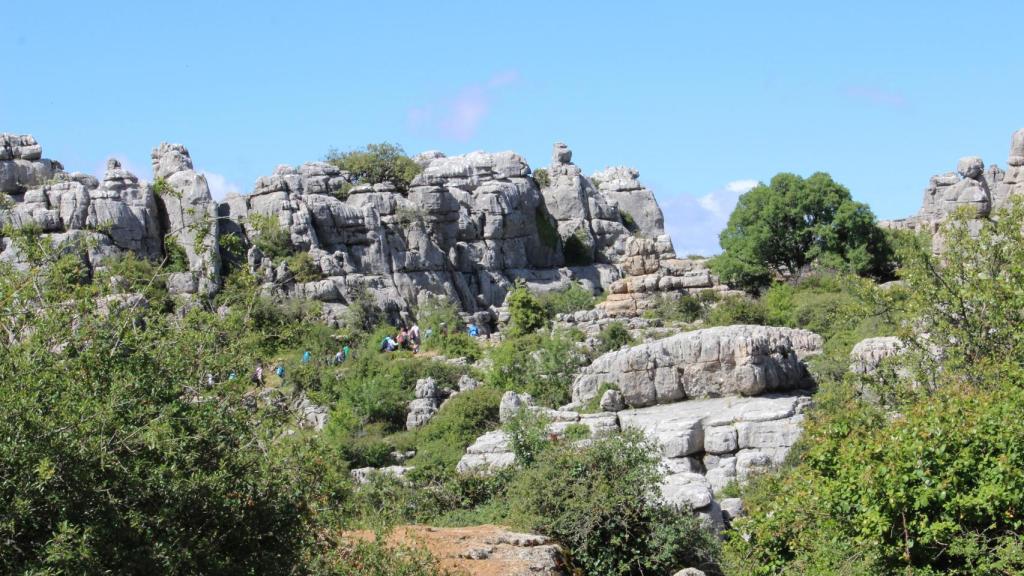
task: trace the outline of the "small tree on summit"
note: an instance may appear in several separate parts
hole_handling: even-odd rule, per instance
[[[720,237],[723,253],[711,261],[712,268],[725,283],[750,291],[757,291],[769,285],[774,278],[798,277],[812,263],[835,269],[842,269],[868,276],[885,277],[891,274],[891,251],[883,231],[877,227],[874,214],[866,204],[853,201],[848,189],[836,182],[826,173],[818,172],[806,179],[790,173],[776,174],[768,185],[762,183],[741,196]]]
[[[384,142],[377,144],[369,144],[364,149],[341,152],[334,150],[329,151],[326,157],[327,162],[349,172],[355,184],[375,184],[389,182],[402,191],[406,190],[414,177],[421,171],[420,166],[407,156],[400,145]]]

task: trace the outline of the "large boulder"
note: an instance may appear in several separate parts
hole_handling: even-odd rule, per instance
[[[767,392],[808,388],[812,383],[801,357],[822,349],[822,337],[808,331],[788,328],[740,325],[710,328],[680,334],[600,356],[577,376],[573,385],[573,402],[582,404],[593,398],[604,383],[614,384],[621,392],[624,400],[630,407],[641,407],[690,399],[733,395],[754,396]]]

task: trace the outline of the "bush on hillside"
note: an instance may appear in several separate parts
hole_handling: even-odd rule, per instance
[[[513,524],[555,537],[567,548],[575,567],[590,575],[670,574],[683,567],[696,566],[715,574],[716,538],[701,526],[700,520],[687,511],[676,511],[659,505],[661,477],[657,447],[640,432],[632,430],[623,434],[595,441],[590,447],[580,448],[567,443],[558,443],[540,451],[535,462],[511,480],[507,495]]]
[[[550,319],[557,314],[564,314],[593,309],[597,302],[592,293],[577,282],[570,282],[568,286],[564,289],[546,292],[537,297]]]
[[[540,301],[527,287],[522,281],[518,281],[506,299],[509,310],[509,323],[508,334],[512,337],[526,335],[545,327],[548,321],[546,310]]]
[[[487,382],[502,391],[528,392],[541,404],[554,407],[567,403],[571,398],[571,385],[575,374],[588,360],[568,335],[557,332],[553,334],[535,334],[507,339],[491,350],[492,365],[486,376]]]
[[[913,322],[892,322],[910,348],[881,373],[892,394],[881,395],[879,400],[897,404],[866,403],[859,394],[864,378],[847,377],[843,382],[824,382],[800,440],[791,453],[792,468],[764,477],[744,494],[750,516],[735,525],[744,538],[730,538],[726,563],[737,573],[768,574],[816,574],[825,573],[996,574],[1024,571],[1023,522],[1019,513],[1024,505],[1024,457],[1015,447],[1024,442],[1024,427],[1015,415],[1024,410],[1024,349],[1020,335],[1024,266],[1024,206],[1019,201],[982,222],[958,212],[942,230],[945,252],[935,256],[928,238],[920,238],[902,255],[907,288],[902,296],[891,296],[891,289],[874,293],[890,319],[912,318]],[[922,339],[921,334],[943,335],[941,339]]]
[[[342,462],[303,438],[274,443],[286,415],[271,409],[245,410],[241,393],[227,379],[229,373],[247,374],[266,334],[241,313],[222,317],[197,308],[180,317],[149,307],[129,307],[101,315],[95,307],[104,285],[80,282],[82,256],[56,253],[30,250],[35,266],[25,273],[0,263],[0,325],[5,340],[0,349],[0,438],[0,538],[5,548],[0,557],[0,573],[289,573],[305,564],[312,549],[319,508],[335,508],[345,496]],[[144,278],[127,276],[119,280],[125,291],[146,291]]]
[[[596,351],[600,354],[616,350],[624,346],[632,344],[634,340],[625,325],[619,321],[613,321],[608,324],[602,329],[598,335],[599,344]]]

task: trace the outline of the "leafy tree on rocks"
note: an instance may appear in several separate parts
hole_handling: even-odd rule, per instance
[[[875,217],[867,205],[853,201],[847,188],[834,181],[828,174],[819,172],[805,179],[794,174],[782,173],[775,175],[768,185],[760,184],[741,196],[719,239],[724,252],[710,263],[725,283],[751,291],[757,291],[769,285],[774,278],[798,277],[806,268],[815,263],[826,267],[849,270],[858,274],[879,277],[891,276],[891,252],[883,232],[876,226]]]
[[[402,191],[406,190],[414,177],[421,171],[420,167],[407,156],[400,145],[385,142],[376,144],[369,144],[363,149],[341,152],[334,150],[329,151],[326,158],[327,162],[341,169],[349,172],[355,184],[367,184],[390,183]]]

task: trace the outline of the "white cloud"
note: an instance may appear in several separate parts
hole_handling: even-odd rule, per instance
[[[742,194],[757,186],[759,182],[757,180],[749,179],[733,180],[725,185],[725,190]]]
[[[241,188],[236,184],[228,180],[224,175],[207,171],[200,171],[201,174],[205,176],[210,189],[211,195],[214,200],[223,200],[228,194],[232,193],[241,194]]]
[[[718,243],[718,236],[725,227],[740,195],[757,185],[756,180],[738,180],[727,183],[723,188],[698,197],[683,193],[658,199],[664,214],[666,231],[671,236],[676,253],[682,257],[693,253],[707,256],[719,253],[721,249]]]
[[[464,142],[471,140],[476,134],[480,126],[490,112],[492,100],[496,92],[519,82],[519,71],[510,70],[497,73],[483,83],[464,86],[452,97],[410,109],[407,114],[408,125],[414,130],[430,132],[444,138]]]

